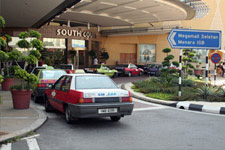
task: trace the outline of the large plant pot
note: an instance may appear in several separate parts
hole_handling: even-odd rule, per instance
[[[25,90],[13,90],[15,89],[11,90],[11,92],[13,100],[13,105],[14,109],[28,109],[30,105],[30,100],[32,92],[32,90],[29,91]]]
[[[2,90],[5,91],[9,91],[10,90],[10,86],[14,86],[13,85],[14,78],[5,78],[3,82],[1,83],[2,87]]]

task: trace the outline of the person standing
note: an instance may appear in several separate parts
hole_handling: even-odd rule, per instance
[[[98,64],[98,60],[96,56],[94,60],[94,65],[97,65]]]

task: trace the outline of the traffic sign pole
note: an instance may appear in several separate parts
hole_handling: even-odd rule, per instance
[[[205,78],[206,78],[205,83],[207,87],[208,85],[208,65],[209,67],[208,62],[208,56],[209,50],[206,50],[206,65]]]
[[[180,49],[179,60],[179,96],[178,94],[179,98],[181,96],[181,92],[182,80],[181,76],[182,74],[182,70],[181,72],[182,68],[182,49]]]

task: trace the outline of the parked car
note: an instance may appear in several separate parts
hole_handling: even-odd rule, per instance
[[[43,101],[43,97],[45,93],[45,90],[48,89],[48,86],[54,84],[56,81],[58,79],[63,75],[67,74],[66,71],[57,69],[40,69],[33,73],[38,77],[38,81],[32,86],[34,86],[34,90],[32,96],[33,99],[35,103]]]
[[[85,68],[85,72],[88,73],[95,73],[102,74],[112,77],[117,77],[118,75],[118,71],[114,69],[111,69],[107,66],[103,64],[99,65],[93,65],[88,68]]]
[[[147,75],[148,70],[148,66],[150,65],[146,64],[144,65],[136,65],[137,67],[143,69],[145,75],[146,73]]]
[[[139,76],[143,75],[143,71],[144,73],[143,69],[137,67],[136,65],[132,64],[121,64],[123,65],[119,65],[114,68],[118,71],[118,75],[126,75],[130,77],[134,75],[141,75]]]
[[[160,70],[164,67],[160,64],[149,64],[147,72],[148,75],[153,76],[151,75],[158,76],[160,75]]]
[[[58,79],[54,85],[49,89],[45,90],[45,109],[47,112],[51,111],[55,109],[65,114],[66,122],[71,124],[74,118],[80,118],[105,117],[110,117],[112,121],[119,121],[121,117],[123,117],[126,115],[131,115],[133,108],[132,98],[129,91],[118,88],[116,84],[109,77],[105,75],[95,74],[67,74]]]
[[[68,74],[75,73],[75,68],[74,70],[73,64],[60,64],[58,69],[64,69]]]
[[[54,67],[46,65],[45,63],[44,65],[36,67],[35,66],[31,72],[33,74],[37,74],[38,71],[42,69],[54,69]]]

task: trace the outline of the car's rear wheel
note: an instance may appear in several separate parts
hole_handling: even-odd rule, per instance
[[[44,100],[45,102],[45,110],[46,112],[50,112],[54,110],[54,109],[49,102],[47,97],[46,95]]]
[[[122,118],[119,116],[111,116],[111,118],[110,116],[111,120],[116,122],[120,120]]]
[[[72,124],[73,123],[73,119],[71,115],[71,111],[69,107],[70,106],[65,106],[65,117],[66,121],[68,124]]]
[[[129,71],[128,76],[131,77],[132,75],[131,71],[130,73]]]

